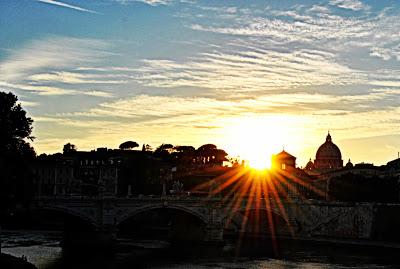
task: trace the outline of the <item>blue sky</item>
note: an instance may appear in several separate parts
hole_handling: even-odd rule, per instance
[[[319,1],[232,1],[158,0],[146,1],[122,0],[82,1],[20,0],[22,1],[0,1],[0,89],[16,93],[35,122],[35,147],[38,152],[58,152],[66,142],[75,143],[79,149],[86,150],[101,146],[116,147],[122,142],[128,139],[157,146],[162,143],[201,145],[205,143],[215,143],[234,155],[268,155],[284,147],[299,158],[299,166],[314,157],[316,149],[324,140],[327,131],[331,130],[334,141],[342,150],[343,158],[382,164],[396,157],[400,147],[400,19],[400,3],[396,1],[335,0]]]

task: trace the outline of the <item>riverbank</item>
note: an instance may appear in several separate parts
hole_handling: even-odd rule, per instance
[[[5,268],[22,269],[38,269],[34,265],[26,261],[21,258],[15,257],[11,255],[2,253],[0,255],[0,262],[1,268]]]

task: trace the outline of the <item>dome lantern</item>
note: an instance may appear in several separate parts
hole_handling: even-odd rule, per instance
[[[326,142],[331,142],[332,140],[331,136],[328,130],[328,133],[326,137]]]

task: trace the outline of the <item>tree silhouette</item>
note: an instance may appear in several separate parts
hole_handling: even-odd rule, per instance
[[[175,152],[174,153],[174,157],[182,163],[182,164],[187,165],[188,163],[192,163],[195,158],[196,160],[196,151],[194,147],[192,146],[175,146],[174,148]]]
[[[11,93],[0,92],[0,154],[1,156],[12,154],[23,155],[27,155],[31,157],[34,155],[34,150],[25,139],[33,141],[34,137],[31,136],[33,120],[29,117],[26,116],[26,112],[22,109],[21,105],[17,103],[18,99],[15,95]]]
[[[155,151],[155,153],[157,153],[161,152],[165,150],[167,150],[167,151],[172,149],[175,147],[171,144],[163,144],[158,147],[157,148]]]
[[[174,147],[175,150],[179,152],[194,152],[195,150],[196,149],[192,146],[178,146]]]
[[[155,157],[160,158],[165,161],[171,162],[172,160],[173,162],[173,156],[172,154],[174,150],[174,146],[171,144],[161,144],[160,146],[155,149],[154,154]]]
[[[196,152],[197,152],[197,161],[202,164],[213,164],[222,165],[223,162],[229,160],[225,157],[228,155],[223,149],[218,149],[216,145],[212,144],[205,144],[198,148]]]
[[[196,150],[201,153],[202,152],[211,152],[216,149],[217,149],[217,146],[213,144],[205,144],[201,146]]]
[[[213,158],[212,162],[216,164],[222,165],[223,162],[229,160],[225,157],[228,155],[223,149],[215,149],[213,153],[214,158]]]
[[[0,201],[1,211],[14,207],[17,203],[26,202],[33,196],[33,190],[31,176],[29,172],[28,161],[32,160],[36,155],[34,150],[26,140],[32,140],[35,138],[31,136],[33,119],[26,116],[26,112],[22,109],[21,105],[17,103],[18,99],[14,94],[10,93],[0,92],[0,176],[1,180],[0,193]]]
[[[139,145],[137,142],[133,141],[126,141],[119,145],[119,148],[123,150],[129,150],[140,146]]]
[[[150,151],[152,151],[153,150],[151,146],[152,145],[147,144],[143,144],[142,149],[143,152]]]
[[[210,163],[212,160],[214,155],[214,151],[217,150],[217,146],[216,146],[213,144],[207,144],[200,146],[197,150],[197,156],[198,162],[202,163],[203,164]]]
[[[75,145],[70,143],[68,143],[64,145],[63,147],[63,151],[64,155],[65,153],[76,152],[77,150],[77,149]]]
[[[160,144],[162,145],[158,146],[154,152],[155,155],[161,155],[170,154],[172,149],[175,147],[171,144]]]

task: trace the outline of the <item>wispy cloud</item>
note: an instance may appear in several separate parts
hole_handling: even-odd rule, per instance
[[[48,96],[71,95],[81,95],[101,97],[108,98],[113,96],[113,93],[98,90],[84,89],[68,89],[55,86],[32,85],[26,84],[21,84],[9,83],[0,81],[0,85],[3,89],[12,90],[21,90],[26,91],[42,96]]]
[[[56,70],[60,68],[70,67],[72,66],[77,67],[80,65],[95,62],[109,54],[105,51],[109,44],[101,40],[90,39],[84,39],[65,37],[51,36],[40,40],[34,40],[22,48],[12,52],[4,61],[0,62],[0,80],[10,81],[24,79],[28,76],[44,70]]]
[[[368,82],[369,84],[374,85],[388,87],[395,87],[400,88],[400,80],[372,80]]]
[[[396,60],[400,61],[400,44],[397,44],[392,47],[372,47],[371,50],[370,54],[371,56],[375,56],[383,59],[384,60],[396,59]]]
[[[343,17],[335,14],[323,13],[315,13],[307,14],[310,10],[305,9],[298,11],[294,10],[282,11],[268,10],[266,12],[268,16],[261,16],[254,14],[247,14],[238,13],[234,19],[225,22],[217,21],[211,24],[204,25],[197,23],[192,24],[191,28],[195,30],[242,36],[267,37],[271,38],[274,42],[301,42],[310,44],[317,42],[333,40],[337,41],[341,40],[363,38],[370,35],[374,30],[374,20],[354,17]]]
[[[37,102],[27,101],[21,100],[20,102],[23,107],[34,107],[39,105],[39,103]]]
[[[51,86],[38,86],[26,84],[10,83],[2,81],[0,81],[0,86],[4,88],[4,89],[15,90],[21,90],[31,92],[38,95],[66,95],[77,94],[77,91],[70,89],[64,89],[59,87]]]
[[[190,61],[180,62],[168,60],[144,60],[142,68],[138,72],[137,80],[145,85],[157,87],[173,87],[186,86],[208,88],[216,90],[228,90],[232,92],[244,92],[267,91],[311,85],[337,84],[335,85],[351,84],[361,80],[362,74],[336,62],[333,54],[326,51],[303,49],[283,52],[276,48],[264,49],[262,43],[258,44],[254,41],[250,44],[243,44],[230,50],[225,49],[201,54],[190,59]]]
[[[34,74],[30,76],[29,80],[36,82],[54,82],[72,84],[122,84],[126,82],[123,78],[129,78],[129,76],[121,74],[104,74],[100,75],[96,74],[85,74],[74,72],[60,71],[55,72]]]
[[[122,4],[127,4],[133,2],[140,2],[153,6],[162,5],[166,5],[174,1],[172,0],[113,0]]]
[[[400,98],[400,92],[388,89],[373,89],[369,93],[337,96],[332,94],[312,93],[303,92],[293,93],[273,93],[251,98],[246,98],[235,100],[198,97],[151,96],[147,95],[140,95],[132,98],[101,103],[97,107],[89,109],[88,111],[62,115],[68,117],[111,118],[128,118],[143,122],[172,123],[198,124],[202,122],[205,123],[211,120],[221,118],[238,117],[251,114],[256,115],[280,113],[285,114],[295,114],[300,112],[312,115],[324,110],[328,107],[332,108],[333,113],[324,113],[328,115],[356,113],[364,113],[366,109],[359,109],[367,106],[369,112],[382,108],[370,106],[371,102],[379,100],[390,100],[395,99],[393,103]],[[207,110],[206,114],[202,113]]]
[[[310,48],[322,47],[333,50],[339,53],[349,51],[353,48],[367,48],[372,56],[379,57],[385,60],[394,59],[399,59],[399,49],[397,40],[400,38],[400,34],[397,30],[400,25],[398,18],[398,12],[390,12],[390,9],[385,8],[379,11],[371,11],[366,5],[359,1],[338,2],[334,6],[341,5],[359,9],[360,12],[354,13],[350,16],[336,12],[331,5],[324,4],[308,6],[303,4],[293,8],[283,10],[267,9],[260,13],[257,9],[251,10],[238,8],[236,14],[232,14],[228,17],[219,16],[226,10],[217,7],[212,7],[204,13],[200,8],[198,13],[204,18],[208,18],[212,22],[193,18],[186,18],[192,22],[188,25],[193,30],[216,33],[239,38],[252,38],[263,39],[265,43],[289,47],[299,46]]]
[[[106,92],[97,90],[94,90],[90,91],[84,92],[84,94],[90,96],[103,97],[108,98],[113,97],[113,94],[109,92]]]
[[[111,54],[106,50],[109,46],[107,42],[91,39],[83,39],[54,36],[39,40],[33,41],[20,49],[11,52],[9,56],[4,61],[0,62],[0,85],[6,88],[28,91],[40,95],[83,95],[103,97],[109,97],[112,95],[104,91],[97,88],[109,85],[122,84],[129,78],[125,75],[111,74],[102,74],[82,73],[76,72],[77,68],[82,65],[95,63]]]
[[[197,0],[114,0],[114,1],[119,3],[125,5],[130,3],[139,2],[152,6],[169,5],[175,3],[180,3],[193,4],[197,2]]]
[[[98,12],[73,5],[58,1],[50,0],[38,0],[36,1],[40,2],[53,5],[59,6],[76,10],[84,12],[93,13],[98,13]]]
[[[359,0],[331,0],[329,3],[338,7],[345,9],[355,10],[356,11],[366,9],[368,8],[368,6],[364,4]]]

